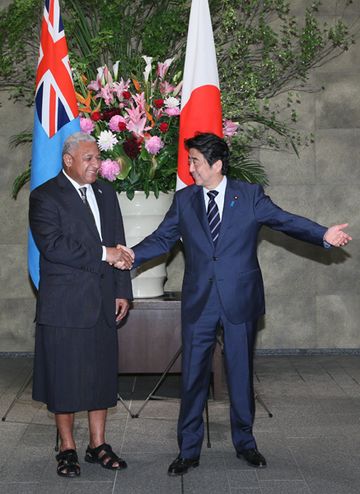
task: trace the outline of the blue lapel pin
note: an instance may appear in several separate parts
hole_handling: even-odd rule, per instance
[[[238,197],[236,194],[230,204],[230,207],[233,207],[235,203],[235,201],[239,200],[238,199]]]

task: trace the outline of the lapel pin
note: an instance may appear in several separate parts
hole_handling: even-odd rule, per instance
[[[100,189],[98,189],[98,191],[101,195],[102,194],[102,190]]]
[[[236,194],[230,204],[230,207],[233,207],[235,203],[235,202],[238,198],[238,197]]]

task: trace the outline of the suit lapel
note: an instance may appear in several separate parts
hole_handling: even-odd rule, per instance
[[[71,213],[73,215],[85,222],[98,241],[100,239],[99,234],[94,221],[75,188],[61,171],[57,177],[57,181],[68,209]]]
[[[103,242],[106,234],[105,224],[106,226],[106,220],[104,208],[104,199],[103,192],[98,182],[94,182],[96,183],[92,184],[92,188],[94,192],[99,211],[101,228],[103,240]]]
[[[216,245],[219,245],[227,229],[233,224],[233,220],[234,214],[237,209],[239,198],[239,193],[233,186],[233,182],[229,179],[227,179],[227,184],[225,192],[224,204],[222,217],[220,231],[218,240]]]
[[[205,204],[203,192],[203,188],[199,187],[198,191],[194,194],[193,199],[193,206],[194,210],[205,233],[208,239],[213,247],[213,243],[208,222],[205,208]]]

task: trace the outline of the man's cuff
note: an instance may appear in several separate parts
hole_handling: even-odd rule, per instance
[[[104,246],[102,246],[102,259],[100,260],[105,261],[106,261],[107,252],[106,251],[106,247]]]
[[[327,242],[323,239],[323,244],[324,248],[328,249],[332,248],[332,245]]]

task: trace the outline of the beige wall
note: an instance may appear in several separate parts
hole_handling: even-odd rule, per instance
[[[264,275],[267,297],[267,313],[259,339],[259,348],[283,349],[292,348],[359,348],[360,294],[359,258],[360,234],[359,195],[360,172],[360,51],[358,43],[346,54],[316,71],[311,78],[318,87],[325,86],[327,90],[304,95],[300,111],[300,127],[316,134],[315,144],[301,151],[300,161],[292,154],[261,151],[261,158],[267,168],[271,183],[268,190],[274,201],[284,208],[309,217],[326,225],[333,223],[348,221],[354,240],[348,248],[329,252],[294,240],[278,233],[264,230],[259,248],[260,259]],[[8,101],[5,94],[1,94],[0,123],[0,223],[1,227],[0,248],[0,352],[33,351],[33,322],[35,301],[28,279],[26,267],[27,215],[28,187],[21,192],[17,201],[10,199],[11,182],[23,168],[29,156],[29,149],[10,150],[8,142],[10,136],[32,125],[32,112],[20,105]],[[182,275],[182,262],[179,258],[170,267],[167,289],[179,289]],[[322,9],[324,19],[333,14],[336,0],[330,0]],[[295,14],[302,12],[306,0],[291,0]],[[355,1],[350,14],[360,15],[360,5]],[[0,0],[0,6],[7,5],[8,1]]]

